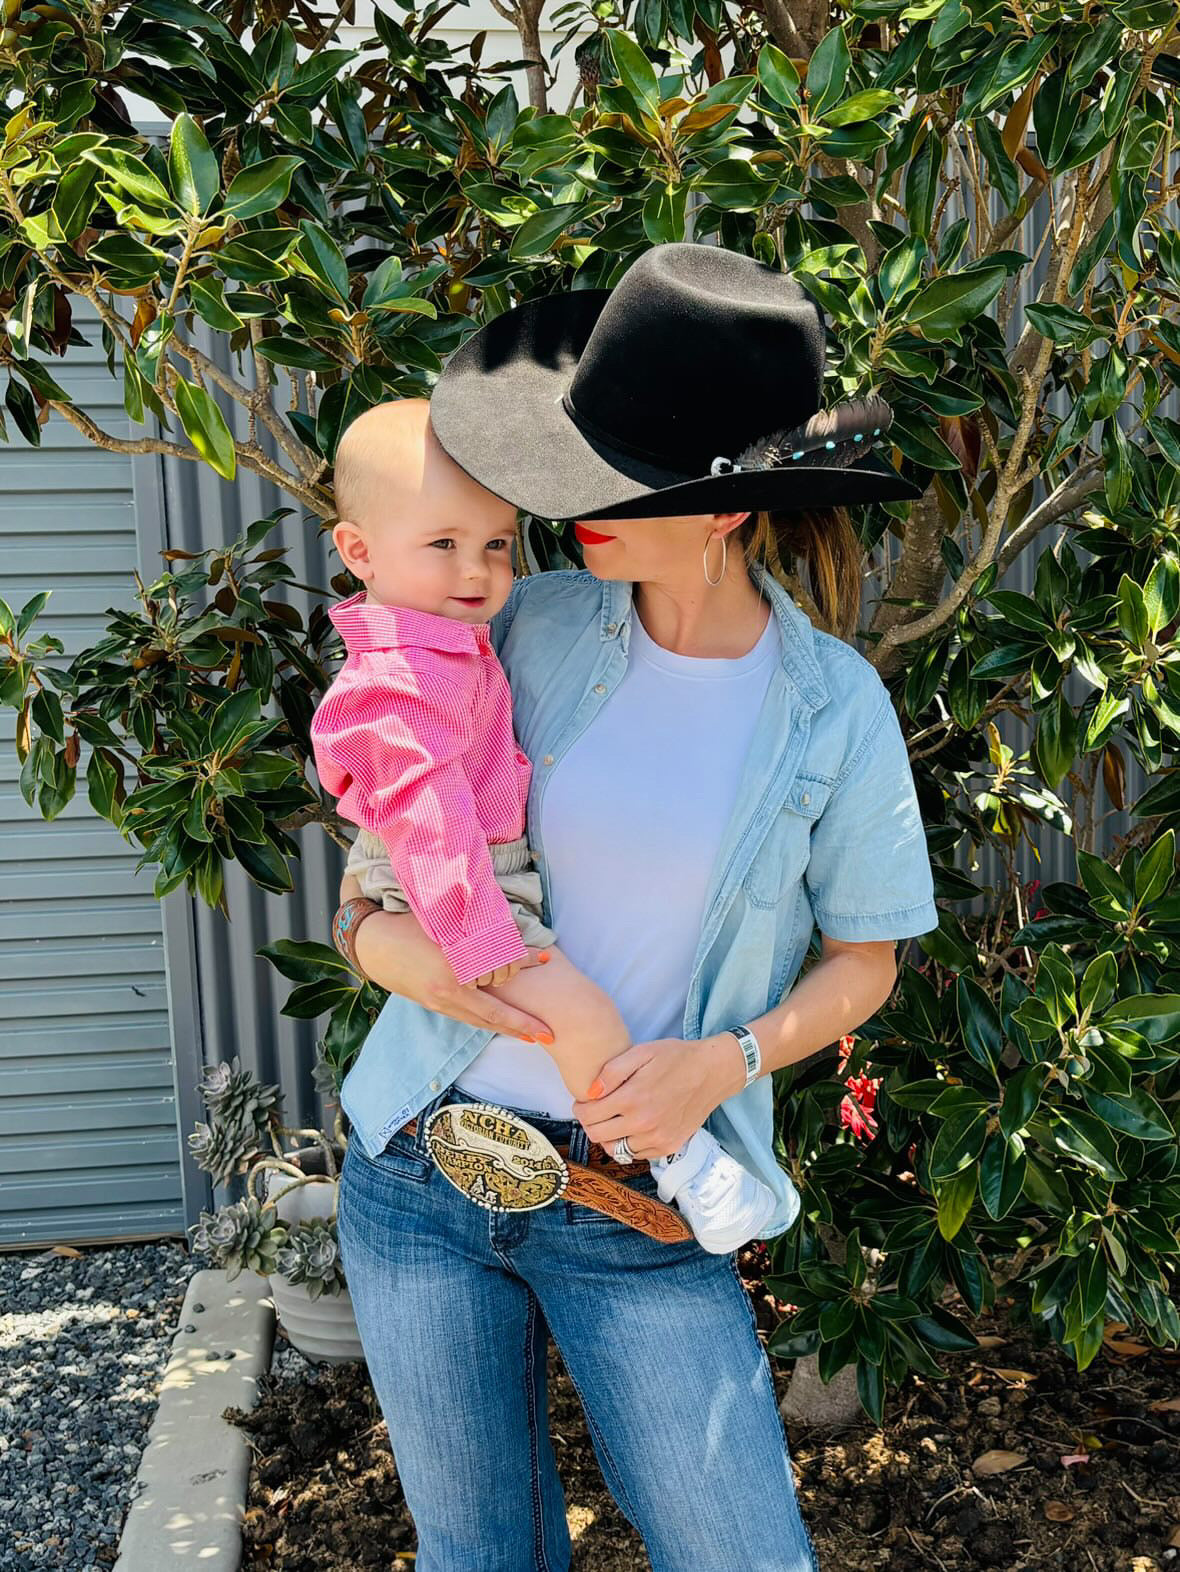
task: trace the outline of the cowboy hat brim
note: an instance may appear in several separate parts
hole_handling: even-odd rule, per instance
[[[745,510],[789,510],[918,498],[923,493],[874,452],[848,467],[798,464],[772,469],[709,474],[714,454],[702,454],[701,474],[690,475],[632,456],[580,429],[561,402],[610,290],[584,290],[527,301],[496,318],[477,331],[451,356],[431,395],[431,424],[442,447],[461,468],[487,489],[526,512],[550,520],[661,517]]]

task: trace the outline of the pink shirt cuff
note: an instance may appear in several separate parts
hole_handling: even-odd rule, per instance
[[[452,943],[442,946],[460,984],[471,983],[475,978],[512,962],[525,959],[528,951],[517,928],[513,924],[509,929],[501,926],[462,938]]]

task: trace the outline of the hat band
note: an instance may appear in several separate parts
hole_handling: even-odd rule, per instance
[[[568,388],[562,394],[561,403],[564,410],[583,435],[602,443],[620,453],[686,479],[691,479],[700,472],[686,471],[668,462],[665,456],[625,440],[599,426],[579,411],[573,403]]]

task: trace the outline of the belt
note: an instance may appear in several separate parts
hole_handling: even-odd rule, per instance
[[[570,1160],[568,1143],[556,1144],[517,1113],[487,1103],[457,1103],[440,1106],[427,1120],[426,1145],[437,1167],[468,1199],[490,1211],[536,1210],[564,1198],[622,1222],[659,1241],[674,1244],[694,1236],[680,1211],[651,1196],[641,1195],[620,1181],[634,1175],[634,1166],[620,1164],[599,1145],[591,1143],[586,1164]],[[419,1123],[415,1117],[402,1127],[405,1134],[416,1135]]]

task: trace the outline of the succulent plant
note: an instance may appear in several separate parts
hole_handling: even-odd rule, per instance
[[[324,1293],[337,1296],[346,1286],[339,1251],[334,1220],[316,1218],[305,1220],[290,1228],[277,1256],[278,1269],[293,1285],[305,1285],[310,1299],[316,1300]]]
[[[277,1271],[277,1255],[287,1236],[287,1226],[279,1222],[273,1206],[260,1204],[253,1196],[221,1207],[215,1214],[202,1211],[199,1222],[190,1229],[192,1249],[209,1257],[213,1265],[225,1269],[228,1280],[233,1281],[245,1267],[262,1275],[269,1275]]]
[[[228,1185],[233,1177],[246,1171],[250,1161],[258,1153],[258,1139],[256,1131],[235,1125],[230,1126],[199,1124],[186,1140],[198,1167],[211,1174],[217,1184]]]
[[[325,1292],[336,1296],[346,1287],[336,1238],[334,1217],[288,1224],[280,1220],[273,1200],[263,1198],[258,1186],[268,1170],[294,1176],[296,1186],[316,1179],[300,1171],[297,1152],[280,1156],[280,1146],[302,1136],[313,1138],[319,1148],[320,1179],[336,1177],[345,1141],[338,1112],[335,1143],[317,1129],[292,1130],[281,1123],[281,1094],[276,1086],[264,1085],[235,1057],[206,1067],[197,1088],[209,1112],[209,1123],[199,1123],[186,1140],[196,1164],[220,1185],[229,1187],[246,1174],[244,1197],[230,1201],[212,1213],[204,1212],[190,1230],[192,1250],[208,1256],[213,1265],[224,1268],[231,1281],[245,1267],[267,1276],[280,1272],[293,1283],[305,1285],[313,1300]],[[279,1195],[292,1186],[282,1185]]]
[[[199,1124],[186,1140],[198,1167],[211,1174],[218,1184],[229,1185],[234,1176],[245,1172],[264,1144],[270,1144],[271,1135],[281,1130],[282,1095],[277,1086],[261,1084],[251,1070],[242,1068],[236,1055],[230,1063],[220,1062],[206,1067],[197,1088],[209,1112],[209,1124]]]

